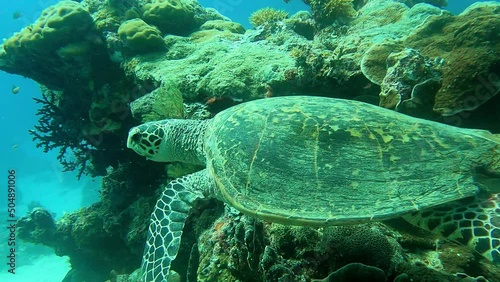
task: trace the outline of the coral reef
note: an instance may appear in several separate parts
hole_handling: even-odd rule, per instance
[[[346,0],[308,0],[313,12],[300,12],[288,18],[248,30],[211,9],[201,7],[197,1],[160,0],[128,1],[83,0],[79,1],[62,1],[44,11],[38,20],[4,42],[0,49],[0,69],[32,78],[43,85],[44,96],[40,99],[39,124],[32,133],[38,146],[46,150],[59,149],[59,159],[67,168],[106,176],[102,181],[101,202],[55,221],[46,210],[35,209],[18,223],[21,238],[50,246],[60,255],[69,255],[73,269],[67,278],[91,281],[117,280],[139,267],[149,216],[158,195],[168,180],[200,168],[179,165],[150,163],[126,150],[125,142],[128,129],[137,123],[171,117],[203,119],[240,102],[274,96],[303,94],[361,100],[395,109],[408,114],[500,133],[499,98],[500,5],[493,2],[476,3],[457,17],[440,9],[444,1]],[[371,266],[383,271],[388,281],[461,281],[454,273],[465,273],[472,277],[484,276],[491,281],[500,280],[499,270],[468,249],[454,243],[439,241],[434,235],[413,229],[398,221],[380,224],[313,229],[265,223],[240,214],[215,201],[199,201],[189,218],[182,238],[181,251],[171,267],[184,279],[206,281],[308,281],[348,273],[357,266],[364,270]],[[269,20],[258,19],[258,26]]]
[[[433,92],[426,100],[432,101],[432,112],[427,109],[420,109],[419,116],[431,118],[437,114],[443,116],[445,121],[458,125],[463,119],[464,112],[474,110],[490,99],[496,96],[500,88],[498,64],[498,58],[495,54],[500,50],[498,35],[490,26],[498,26],[500,19],[497,4],[475,4],[458,16],[453,16],[447,13],[431,16],[414,30],[405,38],[374,45],[364,54],[361,63],[361,70],[372,82],[381,85],[383,76],[387,75],[387,61],[391,53],[401,51],[404,46],[411,47],[430,59],[437,58],[437,62],[441,64],[442,80],[440,84],[432,83],[425,85],[421,85],[421,93]],[[382,101],[383,106],[394,108],[396,103]],[[409,10],[421,11],[426,7],[420,4]],[[407,74],[417,76],[420,71],[415,68]],[[483,18],[485,21],[476,21],[475,18]],[[387,94],[381,93],[382,98]]]
[[[288,14],[286,11],[282,10],[278,10],[268,7],[267,8],[263,8],[253,12],[249,18],[250,23],[256,28],[257,27],[262,25],[266,23],[269,23],[281,21],[287,18],[288,18]]]
[[[190,37],[194,42],[199,43],[207,41],[217,40],[221,39],[224,40],[237,41],[241,40],[242,36],[246,32],[243,26],[237,23],[229,21],[223,20],[211,20],[206,22],[200,26],[199,30],[191,34]]]
[[[410,35],[405,42],[406,45],[418,50],[425,56],[436,56],[444,59],[445,65],[443,69],[443,84],[436,94],[434,110],[444,116],[452,116],[464,111],[472,111],[493,97],[497,95],[500,90],[500,63],[498,55],[500,48],[500,8],[497,3],[488,2],[486,3],[477,3],[471,6],[458,16],[444,15],[440,17],[432,17]]]
[[[43,107],[38,111],[39,123],[31,133],[38,146],[46,151],[59,148],[58,158],[66,170],[78,170],[78,174],[104,175],[108,166],[116,166],[120,159],[129,153],[116,149],[116,142],[125,136],[129,127],[122,127],[123,123],[133,122],[125,105],[132,100],[131,86],[124,78],[123,72],[118,65],[112,62],[102,36],[96,29],[91,15],[82,4],[72,1],[62,1],[44,11],[37,21],[5,41],[0,50],[0,68],[5,71],[28,76],[42,84],[43,98],[35,100]]]
[[[194,213],[190,216],[182,240],[179,256],[172,267],[180,276],[189,281],[312,281],[345,281],[328,279],[347,277],[373,275],[382,281],[401,281],[405,276],[412,281],[462,281],[452,274],[459,270],[464,270],[475,276],[482,274],[489,277],[498,277],[500,271],[493,266],[481,263],[482,259],[477,257],[470,249],[452,242],[438,242],[436,237],[401,220],[394,220],[389,223],[391,229],[382,224],[371,224],[318,228],[287,226],[276,224],[264,223],[241,214],[232,208],[223,208],[220,202],[211,201],[197,204]]]
[[[263,253],[264,249],[263,224],[252,218],[244,217],[240,217],[237,211],[226,210],[226,216],[215,221],[213,225],[199,236],[197,244],[199,256],[199,261],[197,269],[194,273],[197,281],[231,281],[238,279],[249,281],[261,281],[255,271],[259,268],[259,256]]]
[[[152,208],[156,200],[153,192],[162,180],[158,177],[164,170],[164,165],[154,163],[145,164],[134,159],[130,164],[121,166],[102,179],[101,201],[87,208],[65,215],[55,222],[50,213],[42,208],[35,208],[26,216],[19,219],[17,223],[19,238],[33,243],[46,245],[54,249],[56,254],[62,256],[69,256],[72,269],[70,273],[72,277],[79,277],[76,281],[105,281],[112,271],[123,273],[131,273],[140,262],[145,238],[145,231],[149,223],[149,212]],[[137,191],[142,191],[143,196],[138,196]]]
[[[199,261],[197,281],[234,281],[241,278],[247,281],[276,281],[283,279],[290,281],[304,281],[313,277],[319,278],[327,276],[329,270],[337,269],[349,264],[351,260],[358,261],[379,267],[390,273],[393,266],[391,261],[397,261],[396,257],[402,260],[401,250],[396,247],[394,239],[391,243],[380,231],[379,227],[364,225],[348,227],[330,227],[318,230],[311,228],[303,227],[285,226],[277,224],[262,224],[254,219],[241,215],[228,207],[223,215],[213,223],[212,227],[203,232],[198,238],[197,247],[199,254]]]
[[[283,95],[280,90],[284,88],[286,82],[285,73],[296,68],[294,61],[285,51],[274,48],[270,46],[253,44],[220,37],[213,36],[202,41],[195,42],[181,38],[166,36],[168,49],[164,57],[168,60],[160,61],[144,57],[124,62],[125,71],[139,81],[172,81],[177,88],[183,93],[183,97],[186,102],[205,102],[215,97],[225,97],[229,100],[240,101],[265,97],[266,92],[266,85],[273,87],[276,95]],[[224,31],[212,30],[216,34],[224,34]],[[223,100],[216,100],[216,104]],[[196,39],[197,33],[193,34]],[[230,33],[236,36],[239,34]]]

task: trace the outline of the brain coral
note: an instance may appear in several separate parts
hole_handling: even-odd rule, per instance
[[[153,2],[144,6],[143,18],[146,22],[159,28],[162,32],[177,35],[185,35],[194,30],[199,24],[195,17],[196,8],[200,5],[195,1],[165,0],[153,0]]]
[[[124,43],[125,51],[128,51],[129,54],[136,54],[145,53],[153,51],[160,50],[164,48],[164,42],[160,31],[154,27],[149,25],[141,19],[132,19],[126,21],[119,26],[118,33],[121,39]]]
[[[78,3],[71,1],[63,1],[44,10],[38,20],[33,24],[27,27],[15,35],[4,42],[4,48],[7,53],[17,48],[28,49],[37,49],[42,47],[46,49],[54,48],[58,48],[75,39],[77,34],[80,38],[82,33],[94,27],[93,20],[90,14]]]

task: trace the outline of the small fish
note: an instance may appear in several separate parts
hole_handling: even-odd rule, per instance
[[[20,90],[20,87],[15,85],[13,85],[12,88],[11,92],[13,93],[11,94],[18,94]]]
[[[16,152],[18,150],[19,146],[18,144],[15,144],[11,146],[11,151]]]
[[[17,20],[21,18],[22,16],[23,18],[23,14],[21,12],[17,11],[13,13],[12,16],[14,20]]]

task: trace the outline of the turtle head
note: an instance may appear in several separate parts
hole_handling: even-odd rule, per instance
[[[127,141],[127,147],[133,150],[140,155],[145,157],[150,160],[160,162],[165,162],[170,161],[168,158],[168,154],[165,154],[163,147],[163,139],[165,135],[165,127],[163,123],[159,122],[150,122],[130,129]]]
[[[176,119],[165,119],[167,120],[149,122],[130,129],[127,142],[127,147],[133,150],[140,155],[145,157],[150,160],[158,162],[172,162],[177,161],[194,164],[205,165],[205,157],[203,149],[203,138],[207,121]]]

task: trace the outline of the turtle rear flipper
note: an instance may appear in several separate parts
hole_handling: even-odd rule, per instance
[[[171,181],[166,187],[158,201],[152,214],[141,269],[143,282],[166,282],[167,280],[172,261],[176,258],[180,245],[181,237],[185,222],[195,200],[203,198],[203,192],[210,187],[210,182],[206,170],[203,170]]]
[[[429,210],[415,212],[404,216],[404,219],[415,225],[467,246],[476,251],[496,265],[500,265],[500,193],[492,194],[487,198],[473,197],[447,204],[441,205]]]

